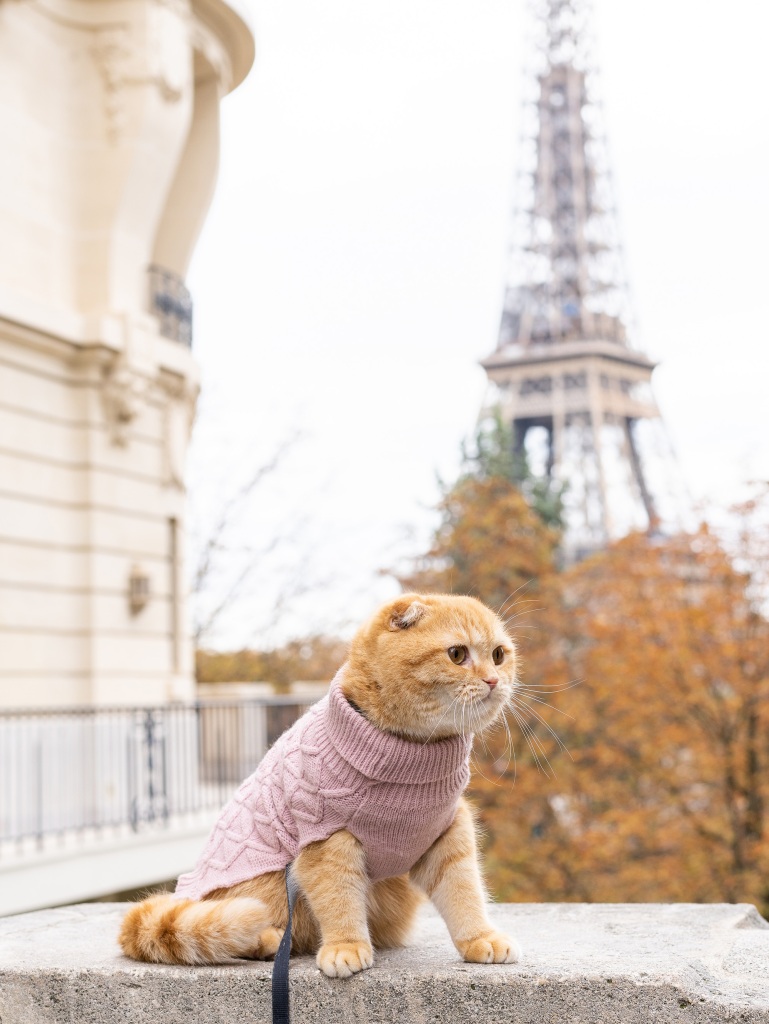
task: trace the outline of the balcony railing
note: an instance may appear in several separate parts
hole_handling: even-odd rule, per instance
[[[220,809],[241,781],[252,772],[272,742],[313,703],[280,697],[247,701],[229,701],[136,708],[92,708],[0,712],[0,856],[33,848],[46,849],[79,834],[100,835],[123,831],[161,830],[172,820]]]
[[[193,307],[191,295],[180,276],[164,267],[153,265],[149,267],[149,311],[158,318],[160,331],[163,336],[179,342],[191,348],[192,343],[192,313]]]

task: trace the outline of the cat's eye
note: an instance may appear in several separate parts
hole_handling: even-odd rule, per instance
[[[448,649],[448,653],[449,657],[454,664],[461,665],[466,660],[468,652],[466,647],[462,645],[456,645],[458,646],[453,646]]]
[[[499,646],[492,651],[492,657],[494,665],[499,665],[503,662],[505,654],[503,647]]]

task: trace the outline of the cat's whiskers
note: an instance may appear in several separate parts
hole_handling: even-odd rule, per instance
[[[477,700],[473,700],[468,703],[468,716],[470,720],[470,724],[473,725],[473,713],[477,718],[478,727],[473,729],[473,733],[480,738],[484,751],[489,755],[488,745],[485,739],[485,733],[490,730],[482,726]],[[473,763],[474,770],[483,778],[494,785],[501,785],[501,779],[504,772],[496,778],[489,778],[484,772],[476,760]],[[495,721],[493,725],[498,724]]]
[[[565,684],[539,684],[535,685],[526,683],[519,684],[518,689],[524,692],[532,692],[553,693],[565,691],[581,684],[582,679],[574,679]]]
[[[487,702],[490,696],[490,692],[484,692],[485,687],[466,685],[462,692],[472,733],[479,738],[483,750],[490,759],[492,755],[485,737],[497,729],[504,729],[506,736],[505,752],[507,758],[503,768],[495,778],[490,778],[483,770],[477,758],[473,760],[474,770],[492,785],[499,786],[508,769],[511,757],[516,758],[511,733],[504,713],[510,695],[507,691],[509,686],[512,693],[515,684],[504,681],[496,694],[504,694],[504,699],[492,705],[493,713],[490,721],[486,713],[488,709]],[[517,759],[514,780],[517,775]],[[495,770],[499,761],[494,761]]]
[[[513,786],[517,779],[517,758],[513,736],[506,712],[510,705],[511,700],[516,691],[518,684],[516,679],[511,686],[510,691],[505,697],[505,701],[499,718],[495,725],[499,724],[505,731],[507,742],[506,741],[505,751],[507,758],[504,769],[504,774],[508,771],[511,758],[514,764],[514,771]]]
[[[559,747],[571,757],[570,753],[557,735],[548,724],[534,709],[521,705],[514,700],[510,700],[509,709],[519,726],[532,753],[535,763],[540,771],[547,776],[555,778],[557,774],[548,757],[544,744],[529,721],[525,718],[522,712],[526,711],[532,714],[541,722],[554,738]],[[547,767],[543,764],[543,759]]]
[[[535,612],[544,610],[544,605],[536,605],[513,613],[512,612],[503,619],[506,626],[511,623],[523,618],[525,616],[531,615]]]
[[[515,700],[513,702],[518,709],[522,711],[527,711],[533,715],[547,730],[555,740],[561,750],[569,756],[573,760],[572,756],[568,749],[557,734],[543,717],[536,709]]]
[[[454,726],[455,732],[459,735],[463,735],[461,728],[457,726],[456,713],[460,705],[459,696],[456,696],[454,703]]]
[[[486,740],[486,735],[489,730],[483,728],[480,722],[480,717],[478,723],[478,728],[474,730],[474,735],[480,742],[484,750],[488,754],[489,752]],[[471,710],[471,721],[472,719],[472,708]]]
[[[509,622],[517,615],[525,615],[529,614],[533,611],[541,611],[545,606],[540,604],[541,598],[537,597],[528,597],[524,600],[517,602],[499,613],[503,623]]]
[[[516,708],[511,705],[510,710],[522,731],[526,739],[538,768],[546,776],[555,778],[556,774],[548,758],[543,745],[537,736],[530,724],[521,716]],[[541,759],[542,757],[547,765],[547,770],[543,764]]]
[[[574,721],[574,716],[571,715],[545,700],[539,697],[534,696],[530,693],[526,692],[522,692],[519,701],[519,705],[522,706],[522,700],[533,701],[547,707],[556,712]]]
[[[469,716],[471,706],[466,699],[462,701],[462,735],[463,739],[467,739],[467,733],[465,725],[465,712],[467,711]]]
[[[488,782],[495,786],[501,786],[501,780],[508,765],[506,765],[505,769],[496,779],[490,778],[484,773],[480,765],[476,759],[473,759],[473,766],[475,772],[476,772]],[[484,738],[484,730],[475,733],[476,737],[479,735],[485,751],[490,757],[490,752]]]
[[[505,750],[507,756],[507,760],[505,766],[505,773],[509,768],[511,758],[514,766],[513,781],[514,786],[517,779],[517,757],[513,735],[509,723],[507,714],[503,714],[501,719],[507,740]]]
[[[444,710],[442,714],[434,726],[429,736],[423,742],[423,744],[429,743],[448,712],[452,710],[452,708],[458,700],[458,695],[453,698],[451,702]],[[455,733],[456,731],[456,711],[454,711],[454,719]]]
[[[531,579],[522,584],[507,597],[496,610],[496,613],[499,618],[502,618],[506,607],[513,598],[519,593],[527,588],[533,583],[533,579]]]
[[[511,754],[514,764],[514,772],[513,785],[515,785],[517,778],[517,759],[513,737],[511,732],[506,714],[502,714],[502,721],[507,737],[507,743],[506,750],[510,751],[505,769],[506,772],[509,766]]]
[[[516,721],[524,737],[531,747],[531,745],[529,738],[529,727],[528,723],[518,712],[514,706],[510,705],[508,708],[509,713]],[[538,762],[536,751],[532,749],[535,759]]]

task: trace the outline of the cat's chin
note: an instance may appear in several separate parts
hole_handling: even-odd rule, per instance
[[[405,729],[395,729],[385,726],[386,731],[395,732],[404,738],[417,742],[436,742],[458,736],[476,735],[486,731],[501,719],[508,701],[508,695],[489,694],[489,696],[468,701],[463,705],[450,704],[445,711],[454,710],[454,714],[444,714],[438,726],[433,720],[415,728],[413,722]]]
[[[472,702],[470,714],[471,721],[476,725],[474,732],[480,732],[484,731],[500,719],[508,703],[509,693],[496,690],[491,693]]]

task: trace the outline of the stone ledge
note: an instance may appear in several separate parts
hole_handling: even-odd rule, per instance
[[[425,910],[411,947],[378,955],[374,968],[348,981],[328,979],[317,971],[312,958],[295,958],[291,967],[292,1019],[298,1024],[449,1022],[453,1024],[616,1024],[732,1021],[769,1023],[769,926],[751,905],[625,905],[523,904],[491,906],[495,924],[515,934],[524,946],[521,964],[488,966],[461,963],[440,920],[431,910]],[[115,939],[125,904],[95,904],[43,911],[0,920],[0,1019],[3,1024],[178,1024],[192,1022],[270,1024],[270,964],[246,961],[215,968],[166,967],[134,963],[120,956]]]

